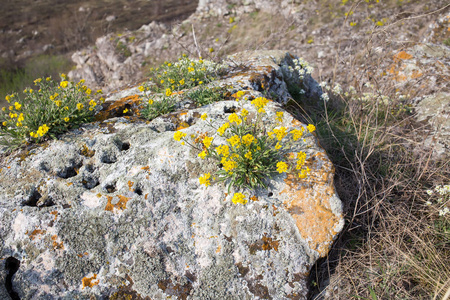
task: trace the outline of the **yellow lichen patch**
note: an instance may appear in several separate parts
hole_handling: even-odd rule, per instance
[[[216,253],[220,253],[221,249],[221,247],[219,244],[216,250]]]
[[[90,150],[87,146],[86,144],[83,144],[81,151],[80,149],[80,154],[86,157],[90,157],[89,158],[94,156],[95,154],[95,150]]]
[[[252,196],[251,195],[250,200],[255,201],[259,201],[258,197],[256,196]]]
[[[133,187],[134,183],[135,182],[129,181],[128,182],[129,191],[134,191]]]
[[[330,201],[335,193],[333,183],[334,168],[324,153],[320,152],[307,160],[306,164],[311,169],[310,173],[306,179],[300,179],[296,173],[287,175],[285,182],[287,186],[281,193],[287,195],[289,200],[284,203],[287,210],[294,219],[301,235],[308,243],[310,248],[318,252],[321,257],[326,255],[332,242],[333,237],[336,233],[334,229],[339,220],[337,216],[331,211]]]
[[[73,183],[74,182],[69,182],[68,181],[67,186],[71,186]]]
[[[404,51],[402,51],[393,56],[394,61],[397,62],[401,60],[407,60],[412,58],[413,56]]]
[[[64,248],[63,242],[61,241],[62,242],[57,242],[58,237],[56,236],[58,235],[53,235],[52,237],[51,235],[52,242],[53,240],[52,245],[54,250],[60,249],[63,250]]]
[[[180,123],[179,123],[176,130],[178,131],[179,130],[184,129],[190,127],[190,125],[186,122],[182,122]]]
[[[92,288],[94,286],[99,284],[99,280],[94,280],[97,278],[97,274],[94,273],[93,276],[89,277],[86,277],[82,278],[82,288],[88,287]]]
[[[112,204],[113,197],[111,196],[107,196],[107,203],[105,207],[105,211],[109,211],[113,212],[114,208],[119,210],[123,210],[126,209],[126,204],[130,198],[120,195],[118,195],[119,200],[116,204]]]

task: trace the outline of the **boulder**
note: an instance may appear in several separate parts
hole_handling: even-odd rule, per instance
[[[310,269],[319,258],[326,256],[334,239],[343,228],[342,204],[335,191],[333,183],[334,168],[314,134],[307,134],[301,142],[292,146],[294,152],[301,149],[307,153],[306,165],[312,170],[306,179],[300,179],[295,174],[283,173],[271,178],[269,188],[246,192],[250,199],[247,204],[233,204],[231,198],[235,190],[229,193],[222,183],[206,187],[199,184],[199,175],[217,170],[217,163],[197,157],[199,152],[174,140],[174,131],[180,130],[188,135],[203,133],[215,134],[207,122],[221,125],[233,110],[248,109],[250,118],[254,118],[256,111],[249,101],[227,100],[196,108],[181,93],[178,111],[147,122],[136,117],[114,117],[110,109],[118,109],[139,92],[135,87],[108,98],[109,105],[103,120],[84,125],[40,146],[2,157],[0,163],[0,253],[2,266],[6,261],[20,263],[14,275],[2,268],[0,278],[11,285],[9,292],[2,284],[0,295],[14,292],[22,299],[125,299],[167,299],[306,299],[308,293],[307,280]],[[273,96],[266,108],[267,114],[262,121],[266,127],[276,126],[275,113],[283,110],[284,116],[281,125],[291,129],[306,127],[283,109],[281,104],[289,98],[286,82],[297,74],[288,68],[295,56],[279,51],[249,52],[234,55],[224,66],[223,76],[210,85],[227,87],[231,93],[246,89],[246,97]],[[315,95],[317,84],[309,75],[297,83],[311,95]],[[220,137],[216,135],[213,144],[220,144]],[[209,116],[206,121],[199,117],[205,113]]]

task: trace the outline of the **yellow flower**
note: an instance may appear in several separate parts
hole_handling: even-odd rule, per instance
[[[126,114],[129,110],[126,108],[123,110],[123,114]]]
[[[275,144],[275,149],[278,150],[282,147],[280,143],[278,141],[276,145]]]
[[[314,125],[310,124],[307,126],[308,131],[311,133],[316,129]]]
[[[235,122],[238,125],[242,123],[242,121],[236,113],[232,113],[228,118],[228,119],[230,122],[231,123]]]
[[[30,88],[29,91],[29,93],[33,93],[33,89]]]
[[[171,96],[172,94],[172,92],[170,88],[167,88],[165,93],[167,97],[168,96]]]
[[[242,141],[247,147],[255,141],[255,137],[253,135],[249,134],[246,135],[242,137]]]
[[[277,112],[276,115],[276,117],[277,115],[276,120],[281,123],[283,119],[283,114],[285,113],[281,112]]]
[[[6,107],[2,107],[2,111],[6,112],[4,111],[6,111]]]
[[[62,101],[58,100],[56,102],[55,100],[55,105],[59,107],[61,105]]]
[[[303,135],[304,128],[302,126],[301,130],[297,129],[295,129],[290,132],[292,135],[293,140],[295,141],[302,137]]]
[[[69,117],[65,117],[64,120],[65,122],[69,122],[70,118]]]
[[[210,184],[210,179],[209,181],[210,175],[210,173],[207,173],[205,174],[199,178],[199,180],[200,184],[204,184],[205,186],[209,186]]]
[[[23,113],[21,113],[18,118],[17,120],[18,122],[22,122],[24,119]]]
[[[203,151],[198,154],[199,157],[203,159],[205,159],[205,158],[207,155],[206,151],[203,150]]]
[[[201,119],[204,120],[208,119],[207,118],[207,114],[205,113],[201,115]]]
[[[42,78],[36,78],[38,79],[34,80],[35,85],[36,85],[42,81]]]
[[[51,77],[47,77],[46,80],[47,82],[51,80]]]
[[[174,134],[174,139],[177,141],[179,141],[187,135],[186,133],[180,131],[176,131]]]
[[[190,67],[188,67],[188,72],[193,72],[196,70],[194,68]]]
[[[228,172],[232,170],[237,167],[237,163],[234,161],[230,160],[226,160],[223,162],[223,166],[224,170]]]
[[[214,52],[214,48],[211,47],[209,50],[210,53]]]
[[[148,105],[151,105],[155,102],[151,99],[148,100]]]
[[[14,109],[13,106],[9,106],[9,110],[12,111]]]
[[[301,170],[305,162],[306,158],[306,153],[305,153],[301,151],[297,154],[297,164],[296,168],[297,170]]]
[[[170,63],[167,64],[168,66],[169,67],[173,65]]]
[[[224,157],[228,157],[229,155],[229,149],[228,145],[221,145],[217,147],[216,146],[216,150],[218,154],[223,156]]]
[[[97,90],[96,94],[103,94],[102,90],[100,89],[98,90]]]
[[[18,122],[16,124],[17,127],[21,127],[22,125],[22,123]]]
[[[37,137],[37,136],[34,132],[30,132],[29,135],[32,137]]]
[[[235,204],[241,203],[241,204],[245,205],[248,201],[249,200],[245,199],[245,195],[241,193],[235,193],[232,198],[232,202]]]
[[[206,136],[203,140],[204,141],[202,141],[205,147],[208,148],[210,147],[212,140],[213,142],[213,137],[210,137]]]
[[[298,173],[299,177],[299,178],[303,179],[307,177],[307,176],[310,171],[311,170],[307,167],[306,169],[301,170],[299,174]]]
[[[22,105],[20,103],[16,102],[14,104],[16,110],[20,110],[20,109]]]
[[[18,117],[17,116],[17,114],[10,112],[9,115],[11,119]]]
[[[23,93],[27,93],[27,89],[25,89],[24,88]]]
[[[142,92],[145,90],[144,86],[139,86],[139,91]]]
[[[11,98],[10,95],[7,95],[5,98],[8,103],[9,103]]]
[[[280,173],[286,172],[288,168],[288,166],[285,162],[281,161],[280,160],[277,164],[277,171]]]
[[[66,74],[62,73],[61,74],[60,76],[65,79],[67,78]]]
[[[236,135],[235,135],[230,138],[226,140],[232,145],[230,146],[234,147],[239,148],[240,144],[240,138]]]
[[[281,128],[276,129],[278,128],[273,129],[273,131],[276,135],[278,141],[280,141],[288,134],[287,132],[287,128],[285,127],[279,127]]]
[[[162,85],[164,82],[163,78],[160,82]]]
[[[88,88],[85,93],[88,95],[90,95],[92,92],[92,90]]]
[[[184,85],[185,84],[185,80],[183,77],[183,79],[179,81],[180,85]]]
[[[7,121],[5,121],[1,124],[4,126],[7,126]]]
[[[217,131],[221,137],[225,132],[228,127],[229,129],[229,123],[227,123],[229,122],[225,123],[220,127],[219,128]]]
[[[68,85],[68,81],[61,81],[60,85],[62,88],[66,88]]]
[[[241,114],[241,116],[245,117],[250,113],[245,109],[246,108],[242,109]]]
[[[246,158],[250,160],[252,159],[252,154],[250,150],[249,152],[248,152],[243,156]]]
[[[66,106],[63,108],[68,111],[70,109],[68,108],[70,107]]]
[[[37,136],[43,136],[48,132],[49,128],[46,124],[44,124],[38,128],[37,133],[36,131]]]
[[[84,107],[84,105],[82,103],[78,103],[76,106],[78,110],[82,110]]]
[[[95,107],[97,104],[94,99],[91,99],[89,103],[90,106]]]
[[[263,108],[266,106],[269,100],[263,97],[259,97],[251,101],[251,104],[255,106],[255,107],[259,109],[258,112],[265,112]]]

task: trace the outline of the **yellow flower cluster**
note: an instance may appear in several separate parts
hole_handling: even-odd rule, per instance
[[[210,173],[207,173],[205,174],[199,178],[199,180],[200,184],[204,184],[205,186],[209,186],[210,184]]]
[[[206,136],[203,140],[202,142],[205,147],[208,148],[209,148],[213,140],[213,137],[210,137]]]
[[[281,161],[279,161],[276,166],[277,166],[277,171],[280,173],[286,172],[288,170],[288,166],[285,162]]]
[[[43,125],[39,127],[36,133],[32,132],[29,133],[30,136],[34,138],[38,138],[43,136],[48,132],[50,128],[45,124],[43,124]]]
[[[235,204],[241,203],[241,204],[245,205],[248,201],[245,197],[245,195],[241,193],[235,193],[232,198],[232,202]]]
[[[225,123],[220,127],[219,128],[217,131],[221,137],[225,132],[227,128],[228,129],[230,124],[227,122]]]
[[[238,125],[242,123],[242,120],[240,118],[236,113],[232,113],[228,118],[228,121],[229,119],[230,123],[234,123],[233,122],[237,124]]]
[[[187,135],[186,133],[180,131],[176,131],[174,134],[174,140],[179,141]]]
[[[266,106],[269,101],[269,100],[263,97],[257,97],[257,98],[251,101],[251,104],[255,106],[258,110],[258,113],[265,113],[264,107]]]

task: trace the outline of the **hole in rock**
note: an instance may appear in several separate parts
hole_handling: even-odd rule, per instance
[[[94,170],[94,166],[91,164],[89,164],[85,166],[86,171],[87,171],[91,173],[93,173],[95,169]]]
[[[232,113],[236,112],[236,108],[235,106],[229,107],[225,106],[224,109],[224,113]]]
[[[37,205],[37,203],[42,196],[37,190],[34,190],[27,200],[24,203],[23,201],[23,205],[27,206],[36,207]]]
[[[107,184],[105,187],[104,185],[104,189],[109,193],[112,193],[116,191],[116,188],[115,183],[111,183],[113,184]]]
[[[85,175],[84,173],[82,181],[83,187],[87,189],[91,189],[99,185],[99,181],[98,178],[95,177],[90,174]]]
[[[134,191],[136,194],[140,195],[144,194],[143,193],[142,189],[138,186]]]
[[[78,170],[82,165],[81,163],[73,164],[73,162],[71,166],[67,166],[66,168],[58,172],[57,175],[61,178],[67,179],[75,176],[78,174]]]
[[[20,300],[20,298],[17,293],[13,289],[12,279],[14,274],[16,273],[19,268],[20,264],[20,261],[13,257],[8,257],[5,262],[5,269],[7,274],[6,276],[5,283],[5,287],[7,292],[11,298],[13,300]]]
[[[270,191],[268,194],[268,197],[272,197],[273,195],[272,191],[271,193]]]
[[[120,148],[120,151],[125,151],[129,149],[130,147],[130,143],[128,142],[123,142],[119,148]]]
[[[111,164],[116,162],[117,160],[116,155],[110,152],[103,152],[103,153],[100,159],[102,163]]]

